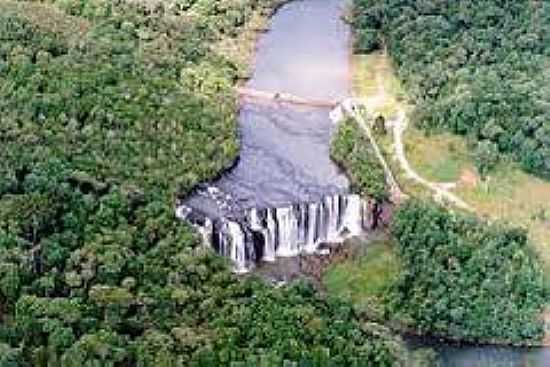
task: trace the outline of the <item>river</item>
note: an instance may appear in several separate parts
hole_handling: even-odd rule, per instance
[[[205,238],[219,253],[232,259],[239,273],[266,262],[273,262],[278,257],[294,256],[301,252],[315,252],[322,242],[343,240],[344,234],[357,234],[368,221],[368,212],[366,204],[350,193],[348,179],[329,158],[330,140],[335,126],[330,121],[328,108],[298,106],[274,101],[266,103],[242,100],[239,116],[241,150],[239,159],[235,166],[215,181],[200,186],[178,206],[178,215],[198,226]],[[281,7],[272,18],[270,31],[259,37],[253,75],[246,84],[246,88],[269,93],[287,93],[306,99],[337,101],[350,96],[350,29],[342,19],[345,1],[337,0],[295,0]],[[428,346],[438,351],[438,365],[446,367],[481,367],[550,366],[550,349],[531,349],[507,347],[461,347],[431,342],[422,344],[416,343],[411,347]]]
[[[205,239],[219,253],[232,259],[235,272],[246,272],[263,264],[303,253],[317,253],[325,243],[338,243],[353,235],[360,235],[369,225],[369,205],[358,196],[351,193],[347,176],[330,160],[330,140],[335,127],[329,116],[332,108],[284,102],[284,99],[259,99],[242,98],[240,105],[239,121],[241,150],[239,159],[235,166],[215,181],[200,186],[178,207],[178,216],[187,219],[198,227]],[[349,72],[350,29],[341,19],[343,4],[338,0],[295,1],[280,8],[272,20],[271,31],[261,35],[258,42],[253,74],[244,87],[268,95],[277,94],[298,96],[301,100],[338,101],[347,97],[350,89]]]
[[[328,116],[328,108],[311,108],[281,103],[242,100],[239,119],[241,139],[240,159],[236,166],[211,185],[230,196],[233,203],[243,208],[258,207],[275,207],[286,204],[319,200],[322,195],[345,193],[348,189],[348,180],[329,158],[330,137],[333,127]],[[252,76],[246,84],[246,88],[273,93],[287,93],[306,98],[325,100],[342,99],[348,95],[348,50],[349,28],[334,15],[340,13],[340,1],[297,1],[280,8],[272,19],[271,30],[259,37]],[[196,206],[209,211],[211,215],[224,214],[216,212],[217,208],[205,208],[208,204],[201,196]],[[189,204],[195,204],[192,198]]]

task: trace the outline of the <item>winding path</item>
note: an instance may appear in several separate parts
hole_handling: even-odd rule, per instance
[[[400,107],[396,119],[392,121],[393,129],[394,153],[402,169],[409,178],[432,191],[435,199],[440,202],[442,201],[446,201],[458,207],[470,211],[474,210],[469,205],[456,195],[449,191],[443,184],[430,181],[419,175],[412,167],[406,157],[403,139],[403,135],[409,124],[404,111]]]
[[[398,184],[377,143],[369,123],[365,121],[363,114],[360,113],[361,107],[365,107],[361,100],[353,99],[347,99],[340,104],[344,112],[355,120],[368,138],[376,156],[380,162],[384,170],[387,184],[390,189],[390,193],[392,202],[397,203],[401,201],[405,196]]]
[[[408,178],[425,187],[431,191],[435,200],[439,202],[447,202],[459,208],[470,211],[474,211],[471,207],[459,197],[448,190],[454,184],[432,182],[423,177],[414,170],[406,156],[403,138],[404,133],[408,126],[408,122],[404,108],[399,103],[395,103],[394,97],[386,91],[385,82],[380,70],[384,67],[379,60],[375,68],[376,93],[368,98],[349,99],[341,103],[342,107],[346,110],[349,115],[355,119],[359,126],[369,139],[373,148],[385,171],[389,187],[391,188],[392,199],[396,202],[406,197],[399,187],[377,143],[371,128],[370,124],[360,112],[362,106],[367,112],[367,120],[372,121],[371,117],[378,108],[389,102],[397,106],[397,111],[396,118],[390,122],[392,126],[393,138],[393,155]]]

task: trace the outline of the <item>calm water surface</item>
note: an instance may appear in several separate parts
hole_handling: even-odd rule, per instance
[[[251,103],[242,101],[239,119],[240,123],[241,145],[240,160],[234,168],[212,184],[230,205],[220,205],[220,201],[206,195],[195,194],[186,200],[186,205],[214,217],[226,215],[228,211],[257,207],[277,207],[291,203],[319,201],[322,196],[349,192],[349,182],[343,173],[330,159],[330,140],[334,126],[329,118],[330,109],[292,106],[279,103]],[[283,6],[273,18],[271,30],[259,37],[253,75],[245,87],[267,92],[289,93],[306,99],[333,100],[346,98],[349,90],[349,56],[350,30],[343,20],[344,2],[337,0],[298,0]]]
[[[476,347],[472,346],[461,347],[460,346],[441,345],[431,345],[439,354],[438,366],[445,367],[550,367],[550,348],[524,348],[485,346]]]

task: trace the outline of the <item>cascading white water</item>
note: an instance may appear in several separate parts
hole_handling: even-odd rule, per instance
[[[364,218],[363,220],[364,207],[363,203],[359,195],[350,195],[346,197],[346,208],[345,212],[343,216],[343,226],[348,230],[351,236],[362,232],[363,226]]]
[[[314,253],[317,247],[316,243],[317,239],[317,222],[319,207],[319,203],[312,203],[308,205],[307,231],[307,240],[305,244],[305,249],[304,249],[306,253]]]
[[[246,248],[245,235],[239,223],[228,220],[227,219],[224,224],[224,230],[220,234],[220,242],[222,246],[222,254],[232,260],[234,265],[234,271],[238,273],[243,273],[248,271],[247,263]]]
[[[298,238],[297,239],[298,243],[302,244],[306,244],[307,228],[307,211],[308,207],[305,205],[300,205],[302,206],[298,206],[295,210],[297,210],[298,214],[298,235],[297,233]]]
[[[235,272],[245,272],[258,261],[273,261],[278,257],[287,257],[296,256],[301,253],[315,253],[321,243],[339,243],[351,236],[363,234],[367,223],[366,219],[372,215],[370,206],[357,195],[332,195],[324,197],[318,202],[297,204],[276,208],[259,209],[254,207],[242,213],[240,220],[231,220],[224,218],[213,222],[206,218],[195,224],[206,242],[214,247],[219,254],[228,257],[233,261]],[[185,212],[189,216],[190,211],[178,207],[178,217],[182,218]]]
[[[322,199],[319,204],[317,219],[318,219],[317,228],[317,233],[318,239],[326,239],[326,208]]]
[[[261,219],[258,217],[258,209],[254,208],[250,210],[250,229],[253,231],[259,232],[265,244],[263,251],[261,261],[271,262],[275,261],[276,256],[275,252],[274,241],[274,237],[272,231],[268,228],[275,228],[275,223],[269,212],[266,219],[267,223],[267,226],[263,224]]]
[[[262,260],[267,261],[275,261],[276,257],[276,249],[275,245],[276,241],[276,223],[273,217],[271,210],[267,210],[267,220],[266,218],[267,227],[262,229],[265,234],[264,238],[265,244],[264,249],[263,256]]]
[[[285,207],[276,209],[276,218],[278,225],[278,246],[276,250],[277,257],[290,257],[298,255],[300,251],[298,240],[298,219],[291,207]]]

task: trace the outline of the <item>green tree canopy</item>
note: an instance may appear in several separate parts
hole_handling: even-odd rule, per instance
[[[535,256],[528,249],[526,232],[500,224],[488,224],[469,215],[450,212],[434,203],[412,200],[403,205],[396,213],[392,230],[397,240],[398,253],[402,263],[402,270],[388,297],[389,311],[409,322],[422,333],[434,333],[441,336],[476,342],[504,342],[521,343],[540,340],[543,334],[543,326],[539,316],[544,305],[545,293],[543,286],[543,274]]]

